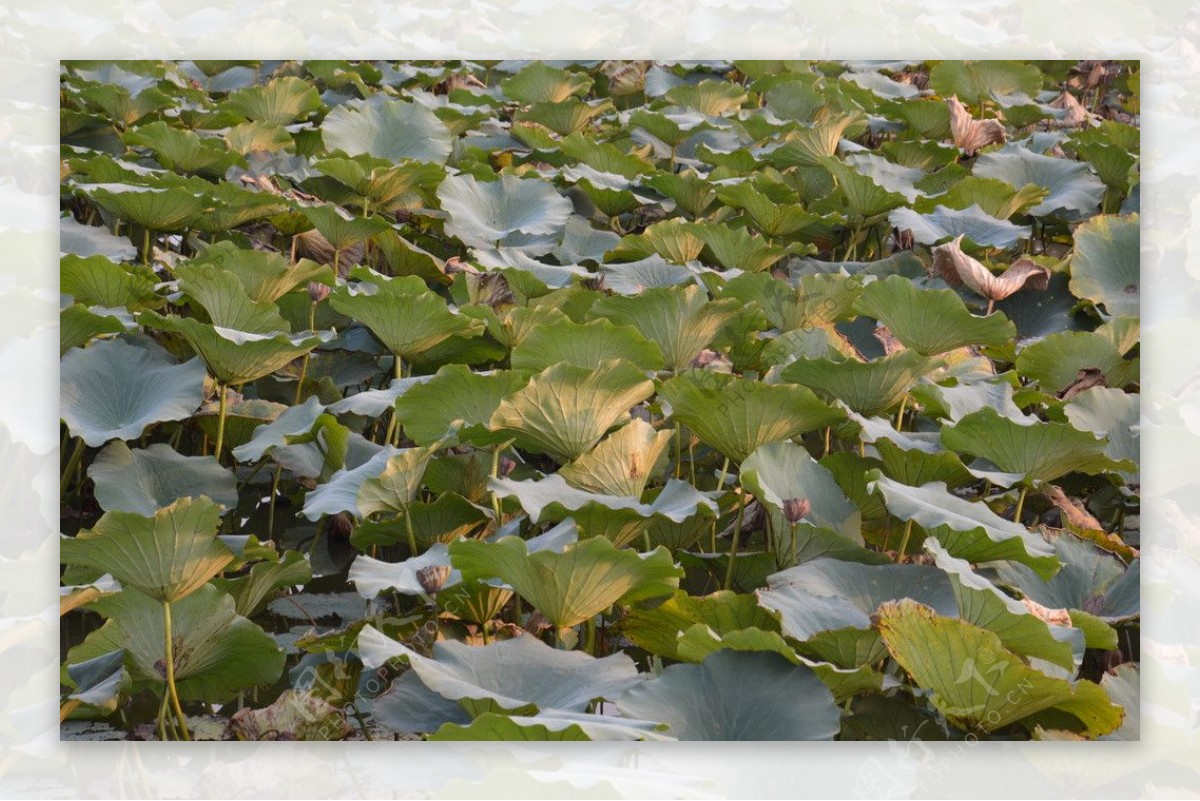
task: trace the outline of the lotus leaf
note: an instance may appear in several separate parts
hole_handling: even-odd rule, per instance
[[[533,328],[512,350],[511,363],[514,368],[539,371],[561,362],[588,369],[597,369],[605,360],[622,359],[644,370],[652,370],[663,366],[663,356],[658,346],[644,337],[637,329],[629,325],[615,325],[607,319],[598,319],[585,324],[575,323],[567,318]]]
[[[616,548],[607,539],[594,537],[569,546],[560,553],[545,550],[530,554],[525,542],[515,537],[505,537],[494,543],[471,540],[460,540],[449,545],[453,565],[461,571],[465,580],[499,578],[540,611],[552,625],[561,630],[587,620],[615,603],[629,603],[670,595],[677,587],[682,571],[674,564],[668,551],[661,547],[646,555]]]
[[[164,444],[154,444],[143,450],[132,450],[120,440],[109,443],[95,458],[87,472],[94,483],[97,502],[107,511],[131,512],[151,517],[161,508],[169,506],[180,498],[205,496],[229,510],[237,505],[236,481],[232,472],[220,466],[214,457],[185,457]]]
[[[778,654],[763,652],[742,652],[723,650],[710,655],[699,665],[678,664],[667,667],[659,677],[625,693],[616,703],[622,714],[644,719],[660,721],[668,725],[667,733],[681,740],[832,740],[840,727],[840,716],[832,694],[809,668],[792,664]],[[740,687],[736,693],[713,693],[712,687]]]
[[[1104,189],[1102,182],[1091,173],[1086,164],[1065,159],[1036,154],[1023,147],[1010,145],[1003,149],[980,156],[972,170],[975,176],[1000,180],[1017,189],[1030,184],[1047,189],[1049,193],[1045,200],[1027,211],[1032,216],[1041,217],[1065,211],[1073,217],[1092,215],[1099,207]]]
[[[385,100],[377,103],[366,103],[356,108],[346,104],[336,107],[325,118],[321,126],[321,132],[325,145],[331,150],[340,150],[351,156],[365,154],[395,162],[407,159],[423,162],[444,163],[451,152],[451,138],[446,127],[431,111],[417,104],[400,100]]]
[[[698,370],[690,370],[663,385],[659,393],[671,406],[671,417],[688,426],[702,439],[735,462],[742,462],[761,445],[786,439],[833,424],[843,418],[844,413],[823,403],[806,387],[783,384],[770,385],[729,375]]]
[[[595,446],[604,434],[626,416],[630,407],[646,399],[653,392],[653,384],[638,370],[627,362],[613,360],[602,363],[597,369],[587,369],[564,363],[556,364],[533,377],[528,385],[503,399],[489,420],[489,428],[513,436],[519,446],[550,455],[563,462],[574,460]]]
[[[1134,214],[1126,216],[1098,215],[1086,221],[1075,232],[1075,250],[1071,263],[1071,292],[1079,297],[1088,299],[1102,307],[1107,315],[1137,317],[1140,312],[1139,229],[1139,216]]]
[[[447,176],[438,189],[437,194],[443,208],[450,216],[446,232],[475,247],[495,246],[513,234],[558,234],[571,216],[571,202],[554,191],[552,186],[533,180],[525,180],[509,175],[491,183],[483,183],[468,175]]]
[[[196,358],[180,365],[158,346],[132,343],[122,340],[99,341],[85,349],[72,349],[60,360],[61,416],[73,435],[79,437],[90,446],[97,447],[113,439],[130,439],[140,436],[147,426],[158,422],[187,419],[202,402],[204,371],[202,362]]]
[[[1037,715],[1049,709],[1066,714],[1076,721],[1074,728],[1094,736],[1110,733],[1120,725],[1124,714],[1098,685],[1082,680],[1074,683],[1042,674],[1005,649],[998,635],[960,620],[938,617],[933,610],[908,600],[884,605],[879,612],[879,630],[891,654],[921,687],[931,690],[933,704],[956,725],[989,732],[1016,722],[1035,720]]]

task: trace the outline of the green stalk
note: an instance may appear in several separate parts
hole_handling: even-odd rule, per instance
[[[595,616],[591,616],[586,620],[585,627],[585,638],[583,651],[591,655],[595,656],[595,637],[596,633]]]
[[[744,517],[745,504],[743,502],[743,498],[739,495],[737,499],[738,505],[738,512],[732,537],[731,547],[729,553],[729,563],[727,569],[724,585],[724,590],[731,590],[734,573],[734,568],[739,547],[740,535]]]
[[[680,423],[676,421],[674,429],[675,437],[675,464],[674,477],[679,480],[682,476],[682,435]]]
[[[897,413],[895,425],[896,430],[898,431],[902,430],[903,417],[908,398],[907,393],[902,399]]]
[[[417,544],[408,504],[406,504],[404,511],[408,543],[410,548],[411,556],[418,556],[418,551]]]
[[[831,446],[831,427],[827,426],[824,430],[824,449],[823,456],[827,456],[830,454]]]
[[[1014,522],[1020,524],[1024,504],[1028,488],[1024,485],[1020,491],[1017,502],[1016,510],[1014,514]]]
[[[906,551],[913,528],[913,522],[911,519],[906,522],[906,524],[898,552],[898,557],[900,561],[904,560]]]
[[[144,228],[143,243],[143,266],[149,266],[150,260],[150,231],[148,228]]]
[[[76,470],[82,458],[85,448],[85,443],[81,438],[77,438],[75,447],[72,452],[64,469],[60,481],[60,497],[64,496],[67,490],[69,480]]]
[[[276,504],[276,500],[278,493],[278,489],[282,471],[282,466],[277,465],[274,474],[271,491],[268,514],[268,536],[273,538],[274,526],[274,520]]]
[[[219,408],[218,427],[214,452],[214,456],[220,463],[223,441],[227,407],[225,388],[220,382],[217,382],[217,390],[219,397]]]
[[[723,491],[723,487],[727,476],[730,463],[729,457],[725,457],[721,470],[718,482],[717,488],[719,491]]]
[[[310,358],[311,352],[306,352],[303,357],[301,369],[293,403],[294,406],[300,403],[303,390],[303,385],[305,380]],[[315,328],[315,318],[316,302],[311,302],[308,317],[308,329],[311,333]]]
[[[172,704],[180,729],[182,739],[186,741],[191,739],[189,735],[186,723],[186,718],[181,707],[175,682],[172,624],[170,602],[163,600],[164,620],[166,680]]]

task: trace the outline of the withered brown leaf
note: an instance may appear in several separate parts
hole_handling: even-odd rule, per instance
[[[958,100],[957,96],[951,96],[946,102],[949,108],[951,132],[954,145],[962,150],[967,157],[973,156],[982,148],[994,143],[1004,143],[1008,137],[1002,123],[997,119],[975,120],[963,104]]]

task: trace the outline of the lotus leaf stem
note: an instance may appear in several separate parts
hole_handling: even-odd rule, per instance
[[[908,398],[907,394],[902,397],[896,417],[895,427],[897,431],[901,431],[902,427],[903,417]]]
[[[85,448],[85,443],[81,438],[77,438],[75,447],[73,450],[63,471],[60,482],[60,496],[65,495],[68,487],[68,483],[72,476],[75,472],[82,458]]]
[[[303,387],[306,376],[310,358],[312,352],[307,352],[303,355],[300,373],[294,398],[293,405],[299,405],[303,392]],[[315,301],[310,303],[308,318],[308,329],[311,333],[315,328],[315,315],[317,303]]]
[[[217,390],[219,399],[218,416],[218,426],[214,453],[214,457],[220,462],[224,437],[224,433],[227,409],[227,402],[225,388],[226,387],[217,381]]]
[[[904,531],[898,552],[898,558],[900,562],[904,560],[910,538],[914,524],[913,520],[909,519],[906,523]]]
[[[148,267],[150,262],[150,248],[151,240],[150,229],[145,228],[143,234],[143,265]]]
[[[404,513],[406,528],[408,543],[411,552],[410,556],[418,556],[418,551],[416,539],[410,512],[410,504],[405,504],[404,509]]]
[[[1022,486],[1018,498],[1016,508],[1014,515],[1014,522],[1021,523],[1021,518],[1024,504],[1028,488],[1027,486]]]
[[[720,473],[717,486],[717,490],[723,490],[730,464],[729,457],[725,457]]]
[[[163,600],[164,622],[165,656],[165,668],[167,688],[170,695],[171,703],[179,724],[180,732],[183,740],[190,740],[185,717],[179,699],[175,681],[174,650],[173,643],[172,622],[170,602]]]
[[[733,581],[734,570],[739,548],[741,531],[744,518],[745,505],[744,500],[739,494],[737,498],[738,506],[738,512],[732,537],[731,547],[729,553],[729,560],[724,585],[724,590],[731,590]]]
[[[583,645],[583,650],[590,655],[595,656],[596,633],[595,616],[593,615],[588,618],[585,623],[585,639]]]
[[[283,469],[281,465],[277,465],[273,477],[268,512],[268,537],[273,536],[274,528],[274,521],[276,502],[281,474]]]

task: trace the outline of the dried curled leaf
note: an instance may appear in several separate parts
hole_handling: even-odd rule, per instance
[[[1064,116],[1052,123],[1055,127],[1064,128],[1078,128],[1088,123],[1096,117],[1069,92],[1065,91],[1049,104],[1052,108],[1066,110]]]
[[[950,113],[950,124],[953,143],[969,157],[973,156],[982,148],[995,143],[1005,143],[1007,136],[1003,124],[997,119],[975,120],[963,104],[958,99],[956,95],[946,100]]]
[[[1044,622],[1049,624],[1068,627],[1072,625],[1068,610],[1064,609],[1055,609],[1044,606],[1028,598],[1024,598],[1023,602],[1031,614]]]
[[[1023,256],[1000,275],[995,275],[986,267],[963,251],[961,245],[963,235],[959,235],[955,240],[932,248],[933,262],[933,273],[941,277],[952,285],[964,284],[977,293],[993,301],[1006,298],[1026,286],[1041,291],[1047,288],[1050,276],[1050,270]]]
[[[239,740],[275,740],[328,741],[345,739],[352,731],[342,711],[324,699],[298,690],[285,690],[271,706],[261,709],[242,709],[233,715],[229,723],[229,732]]]
[[[1060,487],[1053,485],[1047,485],[1043,492],[1046,498],[1061,511],[1064,522],[1078,528],[1092,530],[1103,530],[1103,526],[1087,511],[1082,502],[1068,497]]]

